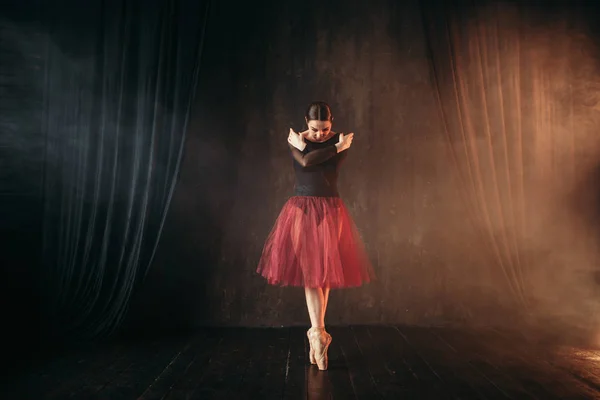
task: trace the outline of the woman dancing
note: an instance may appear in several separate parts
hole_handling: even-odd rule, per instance
[[[307,333],[310,349],[310,362],[317,365],[320,370],[326,370],[328,366],[327,350],[333,338],[325,329],[325,317],[330,289],[355,287],[370,281],[374,277],[371,265],[354,223],[337,190],[337,179],[340,166],[352,144],[353,134],[333,133],[332,128],[333,119],[330,107],[325,102],[313,102],[307,109],[305,116],[308,129],[300,134],[290,129],[288,143],[293,159],[296,181],[294,195],[284,205],[265,243],[257,272],[267,279],[269,284],[285,286],[300,286],[305,288],[305,295],[311,326]]]

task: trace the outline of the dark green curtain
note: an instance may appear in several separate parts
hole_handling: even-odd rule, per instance
[[[112,0],[96,0],[85,2],[68,1],[54,2],[42,15],[45,40],[41,65],[43,69],[41,128],[44,141],[44,156],[42,186],[43,206],[42,297],[45,320],[42,327],[59,336],[92,337],[113,332],[122,321],[135,288],[148,271],[158,244],[178,175],[188,123],[196,91],[209,5],[207,1],[175,0],[126,1]]]

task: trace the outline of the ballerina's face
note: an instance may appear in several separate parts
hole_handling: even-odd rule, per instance
[[[307,134],[307,138],[312,141],[317,142],[321,142],[325,141],[330,138],[331,133],[332,121],[325,121],[311,120],[307,121],[308,129]]]

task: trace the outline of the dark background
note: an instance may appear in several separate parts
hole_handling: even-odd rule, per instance
[[[308,320],[302,289],[270,287],[255,272],[263,242],[293,186],[293,175],[285,140],[289,128],[303,130],[303,112],[309,101],[328,100],[335,116],[334,130],[355,133],[355,140],[340,178],[340,189],[367,246],[379,280],[365,287],[332,292],[327,324],[484,324],[509,328],[535,326],[594,336],[599,302],[597,244],[600,237],[598,95],[600,80],[594,23],[597,11],[587,2],[539,2],[328,1],[264,2],[211,2],[206,21],[198,81],[177,182],[154,259],[146,258],[149,273],[137,275],[131,296],[122,306],[128,313],[119,328],[124,332],[160,332],[208,325],[265,326],[306,325]],[[58,24],[67,4],[45,5],[30,2],[3,6],[3,50],[14,58],[2,76],[1,219],[8,236],[3,245],[4,318],[16,341],[26,332],[47,336],[44,304],[61,290],[46,278],[43,244],[44,223],[44,174],[48,167],[45,134],[38,119],[48,108],[44,100],[49,59],[48,40],[76,67],[85,68],[96,32],[89,24],[96,16],[87,6],[69,10],[68,24]],[[202,7],[196,7],[198,25],[202,25]],[[495,101],[481,102],[480,93]]]

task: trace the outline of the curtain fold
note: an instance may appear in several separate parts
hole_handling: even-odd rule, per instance
[[[573,224],[573,211],[568,198],[572,194],[577,171],[585,167],[576,155],[585,153],[586,146],[596,147],[598,140],[591,138],[586,121],[594,120],[594,111],[579,100],[588,89],[583,87],[583,79],[595,79],[586,68],[597,63],[589,54],[583,56],[579,51],[591,42],[581,36],[583,19],[563,13],[560,8],[540,10],[528,3],[483,2],[478,5],[455,0],[435,8],[423,7],[422,13],[435,92],[448,146],[460,184],[460,192],[474,224],[480,234],[478,239],[487,250],[487,256],[517,306],[527,309],[544,285],[542,281],[535,282],[535,274],[542,270],[547,275],[561,276],[560,267],[573,270],[573,266],[543,265],[542,248],[547,252],[562,250],[566,252],[579,248]]]
[[[69,11],[51,13],[47,27],[49,33],[45,57],[44,116],[43,129],[46,139],[44,186],[43,264],[45,273],[46,301],[49,328],[59,335],[77,332],[78,336],[96,336],[112,333],[122,321],[134,289],[147,272],[157,247],[178,176],[188,124],[196,91],[209,3],[186,0],[121,1],[107,0],[83,4],[67,2],[63,5]]]

